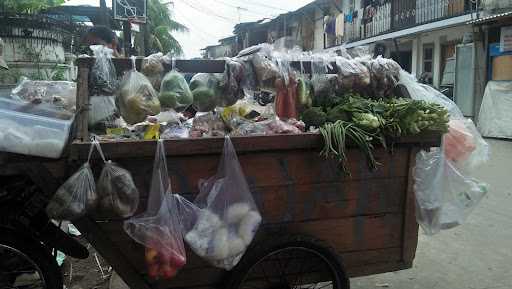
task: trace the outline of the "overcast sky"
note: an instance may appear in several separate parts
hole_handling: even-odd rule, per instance
[[[200,56],[200,49],[210,45],[217,44],[219,39],[232,35],[234,26],[240,21],[243,22],[255,21],[263,18],[274,17],[280,14],[288,11],[292,11],[303,6],[313,0],[281,0],[277,1],[273,0],[160,0],[163,2],[170,2],[169,7],[174,16],[174,19],[188,27],[190,31],[184,34],[180,33],[175,35],[184,48],[185,57],[190,58]],[[92,5],[95,1],[99,7],[99,0],[71,0],[65,5]],[[107,5],[111,6],[111,0],[107,0]]]

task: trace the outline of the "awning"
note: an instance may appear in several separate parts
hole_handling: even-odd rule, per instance
[[[501,20],[505,18],[512,18],[512,11],[511,11],[503,13],[492,15],[484,17],[468,22],[467,23],[467,24],[474,25],[482,25],[491,22]]]

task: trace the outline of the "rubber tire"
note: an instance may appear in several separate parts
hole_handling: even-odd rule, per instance
[[[5,230],[0,227],[0,244],[8,246],[21,252],[29,258],[38,266],[42,273],[47,289],[63,289],[63,280],[61,271],[56,262],[55,258],[49,253],[48,249],[38,242],[32,239],[17,233],[11,230]]]
[[[277,250],[289,247],[302,247],[314,250],[325,258],[334,268],[338,268],[337,272],[340,279],[341,288],[346,289],[350,289],[350,281],[345,272],[346,272],[341,259],[334,249],[324,242],[309,236],[301,235],[290,235],[261,242],[258,245],[250,247],[240,262],[229,274],[225,280],[225,285],[221,288],[230,289],[238,289],[241,283],[251,267],[263,258],[273,252]]]

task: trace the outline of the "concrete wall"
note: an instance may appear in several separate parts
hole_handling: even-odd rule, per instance
[[[314,51],[319,51],[324,49],[324,29],[323,12],[319,9],[317,8],[314,15],[315,15],[315,22],[314,43]]]

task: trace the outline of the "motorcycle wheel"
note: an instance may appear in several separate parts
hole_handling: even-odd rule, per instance
[[[42,244],[38,242],[9,230],[0,229],[0,288],[13,289],[23,289],[27,288],[38,289],[63,289],[62,275],[54,257],[49,252]]]

